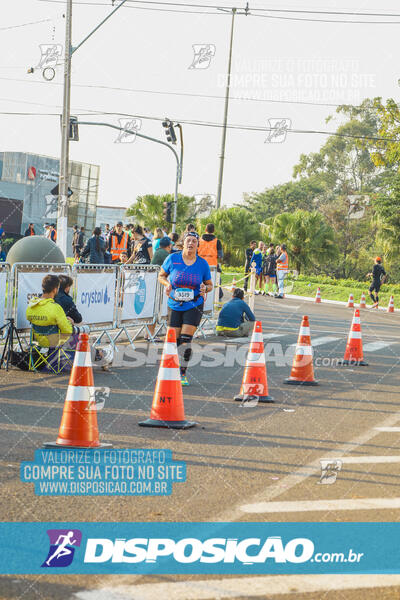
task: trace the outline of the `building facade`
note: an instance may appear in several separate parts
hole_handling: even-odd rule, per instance
[[[0,152],[0,220],[6,233],[16,235],[23,234],[29,223],[33,223],[35,227],[35,232],[41,236],[44,232],[44,223],[57,223],[57,207],[58,197],[51,192],[58,185],[59,175],[59,159],[29,153],[17,152]],[[96,215],[100,166],[70,160],[70,179],[69,186],[73,193],[69,198],[68,209],[68,254],[71,253],[72,228],[75,224],[85,227],[86,234],[90,235],[96,223]]]
[[[104,230],[106,224],[110,225],[111,229],[119,220],[125,223],[131,222],[132,218],[130,217],[126,217],[126,207],[102,206],[101,205],[97,207],[96,225],[100,227]]]

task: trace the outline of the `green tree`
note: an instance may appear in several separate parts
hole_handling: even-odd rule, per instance
[[[296,181],[292,181],[282,184],[274,186],[259,193],[244,194],[244,205],[260,223],[267,218],[273,217],[283,212],[293,211],[298,209],[311,210],[315,207],[315,199],[325,191],[325,185],[321,178],[317,177],[304,177]]]
[[[171,224],[166,222],[163,217],[163,203],[169,201],[174,201],[173,195],[167,194],[160,196],[148,194],[143,196],[139,196],[131,207],[127,209],[127,215],[134,217],[137,223],[148,228],[153,229],[157,227],[162,227],[168,230],[171,228]],[[195,219],[195,200],[193,197],[178,195],[177,218],[177,231],[180,232],[185,228],[186,224]]]
[[[215,227],[215,234],[222,243],[224,251],[224,263],[233,266],[240,266],[244,264],[245,258],[244,253],[251,239],[260,239],[260,226],[246,209],[238,207],[231,207],[222,209],[215,210],[208,216],[197,221],[198,229],[200,233],[204,233],[206,224],[210,222],[214,223]]]
[[[323,270],[326,264],[336,258],[338,250],[335,241],[335,235],[333,230],[326,222],[322,215],[316,211],[310,212],[302,210],[298,210],[293,213],[283,213],[266,221],[264,227],[269,239],[276,243],[285,243],[291,261],[297,271],[308,270],[314,271]]]

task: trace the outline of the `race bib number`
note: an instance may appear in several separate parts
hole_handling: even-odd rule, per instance
[[[181,302],[185,302],[190,301],[194,299],[194,290],[185,288],[176,288],[174,292],[174,299],[177,301]]]

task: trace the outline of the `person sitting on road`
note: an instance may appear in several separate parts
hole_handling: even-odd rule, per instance
[[[244,300],[244,291],[237,287],[233,292],[233,296],[231,300],[225,304],[220,312],[216,328],[217,334],[218,336],[236,337],[249,336],[253,329],[254,323],[256,319],[254,314],[248,305]],[[244,320],[244,316],[246,316],[247,320]]]
[[[71,318],[74,324],[78,324],[82,323],[82,316],[79,312],[73,300],[69,294],[71,288],[73,284],[73,279],[66,275],[59,275],[58,277],[60,284],[59,290],[54,299],[56,303],[60,305],[63,309],[67,317]]]

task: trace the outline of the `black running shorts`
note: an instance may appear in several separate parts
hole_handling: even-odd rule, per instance
[[[375,290],[377,294],[380,291],[381,283],[380,281],[372,281],[372,282],[369,288],[369,291],[372,292]]]
[[[184,324],[193,326],[198,327],[201,321],[203,313],[204,302],[203,304],[185,311],[177,311],[172,309],[168,306],[168,323],[170,327],[181,328]]]

